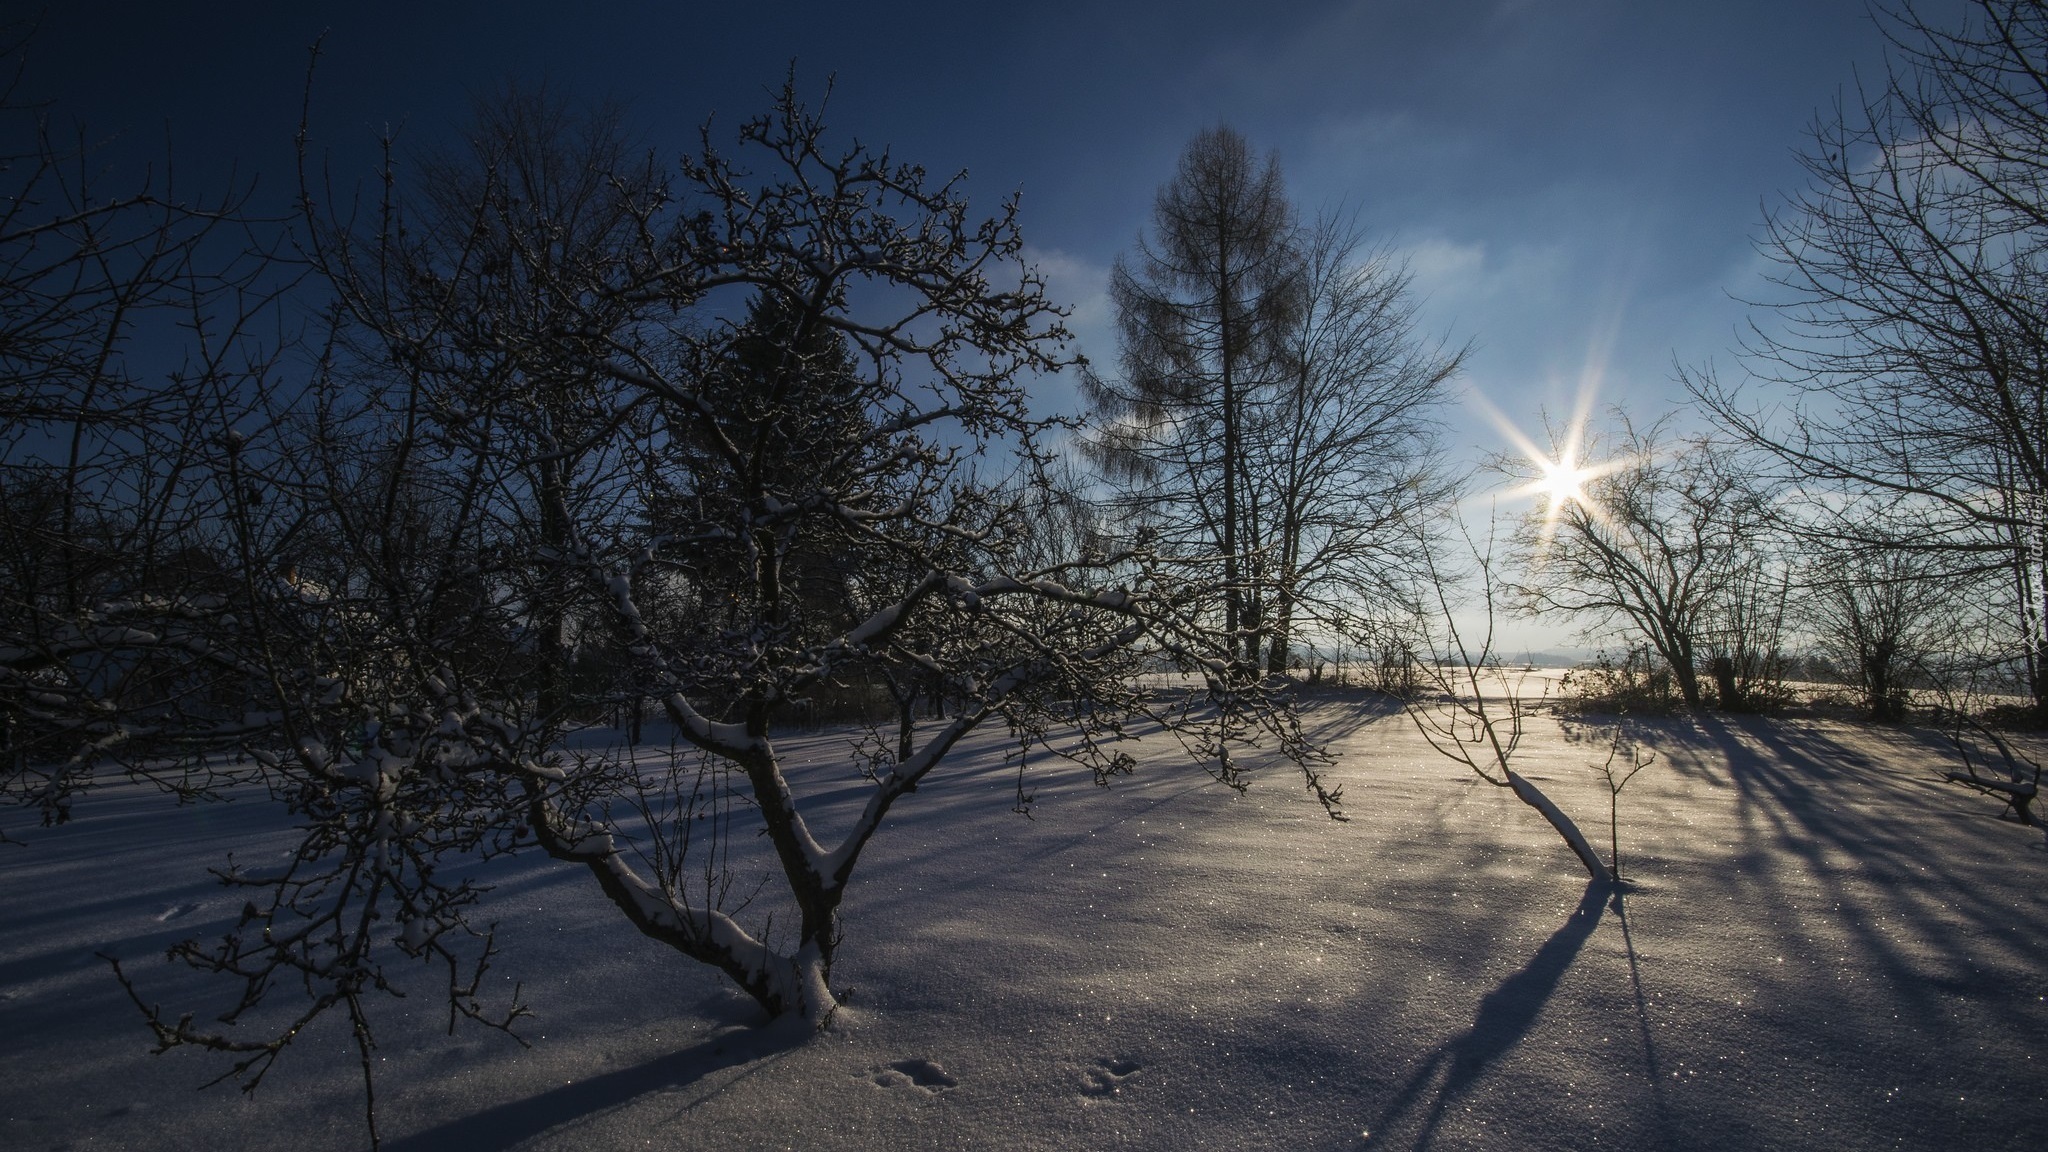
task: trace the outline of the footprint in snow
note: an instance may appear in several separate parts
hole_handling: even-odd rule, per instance
[[[159,922],[167,922],[187,915],[197,910],[201,906],[196,903],[186,903],[166,909],[155,918]]]
[[[1105,1097],[1119,1095],[1123,1085],[1140,1071],[1140,1066],[1134,1061],[1121,1058],[1106,1058],[1097,1062],[1083,1071],[1081,1092],[1086,1096]]]
[[[936,1062],[926,1059],[903,1059],[870,1070],[871,1079],[878,1087],[891,1088],[909,1086],[934,1094],[958,1086],[959,1080],[948,1073]]]

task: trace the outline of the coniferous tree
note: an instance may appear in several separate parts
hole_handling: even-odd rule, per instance
[[[1247,438],[1253,396],[1281,374],[1278,339],[1297,295],[1296,217],[1274,158],[1257,159],[1244,137],[1226,127],[1199,133],[1183,154],[1175,178],[1160,189],[1154,206],[1152,236],[1112,270],[1111,293],[1118,317],[1121,379],[1089,375],[1087,386],[1099,418],[1094,453],[1121,486],[1125,505],[1177,550],[1213,554],[1222,569],[1224,625],[1234,657],[1253,661],[1247,557],[1257,552],[1259,541],[1247,538],[1246,519],[1253,512]]]
[[[1369,629],[1375,602],[1418,572],[1401,526],[1449,492],[1429,463],[1430,411],[1461,364],[1464,350],[1426,340],[1416,331],[1406,269],[1386,251],[1365,247],[1356,226],[1337,218],[1302,227],[1272,157],[1259,162],[1242,136],[1223,127],[1197,135],[1155,203],[1151,233],[1111,274],[1120,346],[1119,375],[1084,377],[1095,420],[1086,446],[1113,486],[1127,530],[1148,535],[1186,562],[1212,565],[1220,582],[1222,623],[1238,661],[1273,675],[1286,671],[1293,640],[1306,622],[1343,636]]]

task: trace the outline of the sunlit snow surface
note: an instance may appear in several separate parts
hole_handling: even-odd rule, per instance
[[[1041,768],[1033,819],[1010,813],[1015,783],[994,734],[898,808],[855,876],[835,984],[857,989],[831,1034],[809,1043],[753,1027],[752,1007],[702,968],[633,933],[581,872],[525,857],[492,872],[505,950],[497,971],[526,982],[532,1050],[474,1029],[446,1037],[430,983],[385,1013],[379,1092],[387,1149],[871,1148],[2040,1148],[2048,1084],[2048,840],[1998,815],[1997,802],[1942,782],[1936,742],[1824,721],[1704,718],[1661,723],[1650,741],[1662,758],[1623,793],[1623,868],[1640,882],[1617,901],[1588,892],[1574,859],[1534,812],[1429,754],[1403,718],[1360,697],[1322,699],[1310,717],[1336,751],[1351,822],[1332,824],[1280,768],[1237,797],[1162,752],[1107,792],[1073,773]],[[198,1052],[149,1057],[147,1032],[94,952],[114,953],[166,1007],[223,1005],[232,991],[149,959],[176,939],[224,931],[241,902],[205,876],[229,849],[251,862],[290,844],[261,803],[189,807],[112,787],[81,803],[67,828],[8,828],[30,846],[0,848],[0,1148],[352,1149],[364,1143],[353,1054],[338,1018],[299,1042],[255,1098],[197,1086],[226,1067]],[[1523,767],[1605,847],[1604,743],[1540,718]],[[811,782],[848,772],[830,735],[813,740]]]

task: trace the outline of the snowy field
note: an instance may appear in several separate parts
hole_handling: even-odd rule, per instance
[[[1010,812],[1014,781],[993,735],[900,806],[854,878],[835,983],[857,988],[831,1033],[810,1043],[755,1026],[752,1005],[702,968],[633,933],[582,871],[523,857],[493,872],[504,953],[494,973],[525,981],[532,1049],[474,1029],[447,1038],[430,988],[385,1014],[379,1108],[389,1149],[1218,1148],[2039,1149],[2048,1137],[2048,838],[2000,816],[1998,802],[1940,781],[1941,747],[1916,735],[1813,720],[1682,718],[1652,730],[1658,761],[1622,794],[1622,865],[1638,882],[1616,899],[1588,889],[1575,860],[1535,812],[1429,753],[1405,718],[1361,697],[1323,698],[1308,718],[1336,753],[1351,822],[1330,823],[1281,764],[1239,797],[1163,753],[1105,792],[1075,774],[1043,769],[1032,820]],[[249,859],[284,848],[271,811],[255,803],[190,807],[108,788],[59,830],[9,826],[29,847],[0,847],[0,1149],[346,1149],[364,1144],[352,1050],[338,1018],[300,1040],[256,1097],[198,1086],[225,1066],[197,1052],[150,1057],[146,1030],[95,952],[113,953],[166,1006],[218,1003],[224,989],[150,959],[175,939],[224,931],[240,904],[204,874],[229,849]],[[1603,734],[1539,717],[1521,766],[1606,847]],[[810,741],[818,772],[838,771],[833,736]]]

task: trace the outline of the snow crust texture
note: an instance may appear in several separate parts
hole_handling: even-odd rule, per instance
[[[827,1034],[760,1025],[751,1004],[700,967],[636,935],[580,872],[521,857],[488,871],[505,951],[492,976],[525,982],[532,1049],[474,1030],[447,1037],[430,970],[384,1026],[379,1092],[386,1147],[394,1150],[1307,1148],[1506,1149],[2040,1149],[2048,1091],[2048,839],[1999,816],[1997,803],[1943,782],[1937,742],[1821,721],[1704,717],[1646,731],[1660,759],[1621,798],[1625,891],[1589,888],[1568,850],[1529,808],[1430,755],[1405,719],[1364,697],[1330,697],[1308,719],[1337,752],[1351,822],[1334,824],[1278,770],[1239,798],[1158,749],[1112,789],[1047,770],[1030,820],[1011,813],[1016,777],[994,735],[893,813],[851,888],[835,985],[854,991]],[[69,827],[7,829],[28,847],[0,847],[0,1149],[348,1149],[364,1145],[351,1044],[340,1028],[303,1037],[256,1096],[195,1088],[224,1069],[194,1052],[150,1058],[146,1031],[95,952],[119,956],[148,996],[173,1009],[225,1008],[234,992],[149,959],[176,940],[225,932],[239,906],[205,874],[229,852],[252,866],[289,849],[276,812],[257,800],[179,807],[158,796],[112,789],[81,802]],[[1603,730],[1542,718],[1518,767],[1604,843]],[[860,794],[838,736],[823,734],[803,772],[847,775],[847,819]]]

